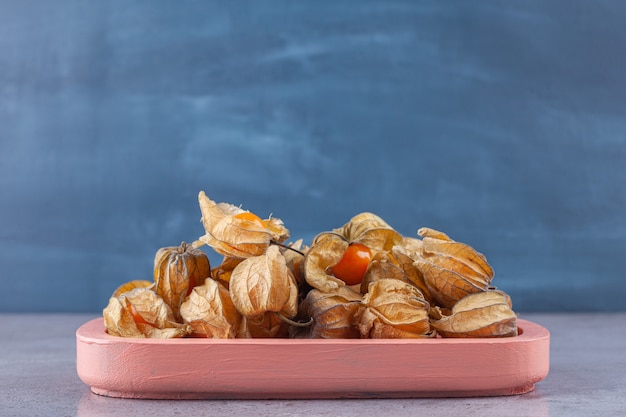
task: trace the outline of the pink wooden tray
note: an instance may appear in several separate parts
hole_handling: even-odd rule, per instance
[[[549,370],[549,331],[535,323],[518,319],[521,334],[515,337],[482,339],[443,339],[327,340],[251,339],[222,340],[208,339],[134,339],[111,336],[105,332],[103,321],[100,317],[86,323],[77,330],[77,371],[80,378],[97,394],[114,397],[162,399],[282,399],[305,398],[392,398],[492,396],[522,394],[533,390],[536,383],[545,378]]]

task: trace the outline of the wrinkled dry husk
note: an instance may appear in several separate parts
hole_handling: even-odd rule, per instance
[[[431,324],[433,320],[439,320],[446,316],[448,316],[452,314],[452,310],[451,309],[443,308],[439,306],[433,305],[431,305],[429,313],[429,318],[430,316],[431,322]]]
[[[143,280],[133,280],[125,283],[119,286],[113,293],[111,297],[116,297],[123,294],[136,288],[148,288],[154,290],[155,284],[153,281]]]
[[[451,258],[446,260],[445,263],[449,263],[451,259],[459,262],[454,270],[480,286],[484,285],[488,287],[495,273],[487,261],[485,256],[466,244],[454,241],[444,234],[429,228],[421,228],[418,232],[419,236],[423,236],[423,252],[425,256],[434,255],[439,255],[445,258]]]
[[[475,285],[457,273],[443,267],[421,260],[417,260],[414,264],[422,273],[428,288],[436,304],[446,308],[450,308],[458,301],[468,295],[485,291],[484,287]]]
[[[286,338],[289,334],[289,325],[280,318],[278,312],[266,312],[266,313],[253,317],[243,317],[241,323],[239,330],[237,334],[237,338]]]
[[[400,252],[413,259],[420,257],[423,251],[423,244],[422,240],[417,238],[411,237],[403,236],[401,242],[397,245],[392,248],[394,252]]]
[[[212,270],[211,275],[215,279],[222,283],[228,288],[230,279],[232,272],[237,265],[244,260],[241,258],[224,257],[222,263]]]
[[[414,264],[414,260],[403,252],[395,250],[399,247],[396,246],[392,251],[392,255],[410,282],[420,290],[423,295],[425,300],[432,306],[434,302],[433,298],[422,273]]]
[[[119,296],[110,298],[109,303],[103,310],[104,323],[108,333],[115,336],[131,337],[166,338],[183,337],[190,333],[190,327],[175,322],[171,309],[155,292],[148,288],[136,288]],[[131,311],[132,307],[149,324],[136,323]]]
[[[379,252],[377,259],[373,259],[369,264],[360,286],[360,290],[361,294],[365,294],[368,290],[369,284],[382,279],[397,279],[407,283],[411,283],[408,277],[401,268],[397,265],[383,252]]]
[[[301,338],[342,338],[346,339],[351,338],[360,338],[360,333],[354,323],[354,316],[358,312],[361,305],[361,297],[354,292],[344,287],[340,287],[332,293],[327,293],[314,289],[310,291],[300,305],[300,316],[306,320],[311,317],[314,320],[311,326],[300,329],[293,328],[294,332],[294,337]]]
[[[435,303],[446,308],[451,308],[458,301],[468,295],[485,291],[488,289],[494,275],[493,270],[487,262],[485,257],[468,245],[454,241],[444,234],[433,229],[421,228],[418,232],[423,238],[422,255],[415,260],[414,264],[420,271]]]
[[[351,243],[357,242],[365,245],[375,251],[383,250],[388,251],[395,245],[402,241],[402,235],[396,231],[380,217],[372,213],[364,212],[353,217],[342,227],[333,231],[344,236],[347,241]]]
[[[362,302],[364,306],[355,318],[362,338],[418,338],[431,337],[435,335],[430,326],[429,319],[429,304],[423,298],[419,290],[412,285],[396,279],[382,279],[371,284]]]
[[[176,320],[180,322],[180,306],[192,288],[203,284],[205,279],[209,277],[211,273],[210,263],[207,255],[201,250],[182,242],[180,246],[168,247],[160,248],[155,255],[154,262],[154,281],[156,285],[155,291],[170,307]]]
[[[508,337],[517,335],[516,315],[511,308],[510,297],[501,291],[487,291],[470,295],[462,299],[453,307],[450,315],[443,317],[439,320],[433,320],[432,325],[442,337]]]
[[[244,258],[262,255],[273,240],[282,244],[289,236],[289,231],[284,226],[280,219],[272,218],[263,220],[262,226],[256,222],[235,217],[237,214],[245,212],[241,208],[225,203],[214,203],[202,190],[198,197],[202,216],[201,220],[206,234],[198,239],[210,246],[217,252],[227,257]]]
[[[288,268],[285,259],[278,246],[271,245],[263,255],[246,259],[239,264],[233,271],[230,280],[229,290],[234,305],[243,316],[250,318],[261,316],[267,312],[279,312],[289,319],[297,314],[297,304],[298,290],[294,276]]]
[[[290,249],[284,249],[283,254],[287,266],[293,274],[299,287],[304,283],[303,264],[305,255],[308,250],[308,248],[303,245],[303,241],[304,240],[301,239],[286,246]]]
[[[316,236],[304,259],[304,273],[307,283],[312,287],[327,293],[332,293],[341,287],[345,287],[347,285],[341,280],[328,273],[331,267],[337,264],[341,259],[349,244],[344,237],[332,232],[325,232]]]
[[[180,310],[182,318],[186,323],[190,324],[193,330],[192,336],[196,337],[217,338],[235,338],[241,322],[241,315],[236,309],[231,300],[229,291],[225,286],[209,277],[202,286],[195,287],[189,296],[182,304]]]

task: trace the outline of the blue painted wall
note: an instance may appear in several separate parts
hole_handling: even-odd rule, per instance
[[[114,287],[130,279],[151,278],[153,255],[157,248],[194,240],[203,233],[196,197],[200,189],[216,200],[238,204],[257,213],[283,218],[295,238],[311,239],[316,233],[343,225],[354,213],[375,211],[403,234],[414,236],[420,226],[437,228],[483,252],[496,271],[494,284],[511,294],[517,311],[578,311],[625,310],[626,232],[626,4],[619,1],[463,1],[169,2],[4,0],[0,8],[0,311],[101,311]]]

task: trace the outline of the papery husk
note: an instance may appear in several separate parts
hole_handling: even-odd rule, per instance
[[[110,297],[116,297],[127,292],[132,290],[136,288],[148,288],[154,290],[155,285],[154,281],[144,280],[133,280],[124,283],[117,288]]]
[[[410,284],[411,282],[400,266],[395,264],[395,259],[391,259],[387,252],[379,252],[375,258],[371,260],[365,273],[362,281],[360,285],[360,290],[361,294],[365,294],[368,290],[370,283],[383,279],[397,279]]]
[[[272,312],[267,312],[257,316],[249,317],[243,317],[237,334],[237,338],[287,338],[289,335],[289,325],[279,317],[280,313]]]
[[[108,333],[113,336],[144,338],[168,338],[183,337],[190,333],[191,329],[186,325],[175,322],[172,311],[162,298],[149,288],[137,288],[115,297],[111,297],[108,304],[103,310],[104,323]],[[135,322],[131,309],[135,310],[148,324]]]
[[[421,228],[418,232],[423,238],[422,255],[415,260],[414,264],[422,273],[426,284],[436,304],[446,308],[450,308],[467,295],[486,291],[489,287],[494,275],[493,270],[482,254],[476,251],[470,246],[453,240],[443,233],[429,228]]]
[[[354,317],[361,306],[361,297],[354,292],[345,287],[340,287],[331,293],[327,293],[314,289],[308,292],[305,298],[300,304],[300,316],[305,319],[312,318],[313,322],[311,326],[299,329],[292,328],[295,338],[319,338],[334,339],[341,338],[345,339],[352,338],[360,338],[360,333],[354,322]]]
[[[220,282],[228,288],[231,275],[236,266],[244,260],[241,258],[224,257],[222,263],[220,264],[212,270],[211,275],[213,278]]]
[[[432,295],[425,281],[424,276],[420,270],[415,266],[413,258],[401,251],[395,250],[399,247],[397,245],[392,251],[392,255],[398,265],[412,284],[418,288],[423,295],[425,300],[432,306],[434,302]]]
[[[156,252],[154,260],[154,281],[156,285],[155,291],[170,307],[176,320],[180,322],[180,306],[192,288],[203,284],[205,279],[209,277],[211,273],[211,268],[209,258],[202,250],[195,248],[183,241],[180,246],[165,247],[161,248]]]
[[[451,315],[452,311],[451,309],[445,308],[435,305],[431,305],[429,313],[429,318],[430,316],[431,322],[431,324],[433,320],[440,320],[444,317]]]
[[[303,271],[303,264],[306,253],[309,249],[303,243],[302,239],[297,240],[297,241],[285,246],[285,250],[283,250],[283,254],[287,266],[294,276],[298,287],[304,284],[305,281]]]
[[[352,243],[357,242],[365,245],[374,250],[391,250],[392,247],[402,241],[402,235],[396,231],[380,217],[372,213],[366,212],[358,214],[350,219],[343,227],[333,230],[336,233],[340,234],[345,237],[348,242]]]
[[[250,318],[261,316],[267,312],[275,312],[289,318],[294,317],[297,313],[297,307],[298,289],[294,276],[288,268],[285,259],[278,246],[271,245],[263,255],[249,258],[244,260],[234,269],[230,279],[229,291],[234,305],[243,316]]]
[[[330,232],[324,232],[315,237],[310,247],[304,260],[304,273],[306,281],[310,286],[323,292],[330,293],[335,292],[338,288],[346,286],[345,282],[335,277],[329,272],[331,267],[337,264],[341,259],[349,244],[347,240],[342,236],[336,233]]]
[[[421,256],[423,249],[423,244],[422,240],[414,237],[403,236],[401,242],[397,245],[393,247],[393,252],[400,252],[411,258],[415,259]]]
[[[289,236],[289,232],[281,220],[276,218],[264,219],[262,225],[252,221],[235,217],[236,215],[245,212],[240,207],[225,203],[215,203],[202,190],[198,197],[202,216],[201,220],[205,230],[206,234],[198,239],[210,246],[217,252],[225,256],[243,259],[263,254],[272,241],[283,243]]]
[[[455,337],[459,338],[480,337],[509,337],[517,335],[517,315],[512,311],[510,297],[505,293],[499,290],[493,290],[469,295],[457,302],[449,316],[444,316],[438,320],[432,320],[432,325],[442,337]]]
[[[475,285],[456,272],[422,260],[417,260],[414,264],[423,274],[429,290],[436,304],[446,308],[450,308],[461,299],[470,294],[479,293],[485,291],[485,287]]]
[[[435,333],[431,329],[429,321],[429,303],[424,300],[420,291],[412,285],[396,279],[382,279],[372,283],[362,301],[364,306],[355,318],[362,338],[419,338],[434,337]]]
[[[419,236],[423,236],[423,252],[425,257],[432,255],[439,255],[447,259],[441,264],[446,264],[453,260],[458,262],[454,270],[462,275],[477,285],[488,288],[494,276],[494,271],[487,261],[486,257],[467,244],[459,242],[453,240],[441,232],[427,228],[421,228],[418,232]]]
[[[242,317],[235,307],[231,300],[229,291],[223,284],[219,283],[212,278],[208,278],[203,285],[194,288],[190,294],[181,306],[180,311],[183,320],[191,326],[193,330],[192,336],[196,337],[217,338],[235,338],[241,322]]]

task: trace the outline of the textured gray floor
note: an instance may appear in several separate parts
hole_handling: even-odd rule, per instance
[[[170,401],[113,399],[92,394],[76,374],[75,349],[75,330],[94,315],[26,315],[0,314],[0,416],[88,416],[92,417],[129,415],[138,416],[292,416],[361,416],[445,416],[480,417],[555,416],[623,416],[626,411],[626,335],[623,331],[626,320],[626,313],[614,314],[520,314],[521,317],[545,326],[551,333],[551,368],[548,377],[537,385],[534,392],[518,396],[490,398],[379,400],[203,401]]]

